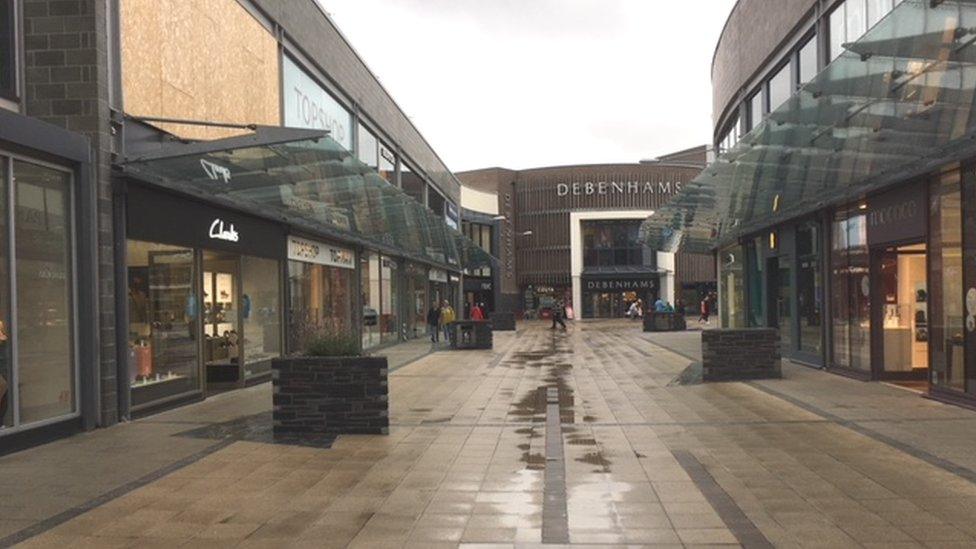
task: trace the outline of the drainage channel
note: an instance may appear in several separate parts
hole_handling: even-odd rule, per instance
[[[545,460],[544,491],[542,525],[542,543],[569,544],[568,515],[566,485],[566,470],[560,414],[560,395],[558,387],[546,387]]]

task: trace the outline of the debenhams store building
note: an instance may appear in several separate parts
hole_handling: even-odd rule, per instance
[[[742,0],[736,5],[716,50],[713,68],[715,137],[722,154],[672,203],[645,224],[652,245],[674,250],[711,250],[718,255],[721,321],[725,327],[768,326],[779,328],[784,353],[796,360],[867,380],[890,380],[945,400],[973,404],[976,400],[976,113],[976,3],[960,0],[884,0],[790,1],[770,12],[767,0]]]
[[[713,258],[708,254],[661,253],[645,244],[640,235],[641,224],[649,215],[683,193],[685,184],[699,174],[706,160],[704,146],[640,163],[554,167],[518,171],[496,168],[457,173],[463,184],[462,201],[467,218],[472,210],[497,221],[499,270],[495,278],[500,286],[498,310],[514,311],[526,317],[548,317],[556,303],[563,302],[572,318],[622,318],[630,303],[639,298],[651,306],[659,296],[675,305],[682,301],[691,309],[697,309],[699,299],[713,290],[715,277]]]

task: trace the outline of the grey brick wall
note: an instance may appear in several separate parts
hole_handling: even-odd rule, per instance
[[[359,357],[355,358],[301,358],[279,359],[273,361],[273,429],[276,437],[293,437],[350,434],[389,434],[388,374],[387,359],[383,357]]]
[[[758,329],[722,330],[706,330],[702,332],[702,350],[703,382],[781,378],[780,340],[778,331],[770,328],[756,328]]]
[[[25,67],[25,114],[85,135],[90,139],[94,147],[93,170],[92,178],[97,196],[98,287],[99,327],[99,365],[81,364],[81,368],[97,368],[99,373],[101,426],[110,425],[118,422],[115,349],[115,333],[111,169],[111,146],[109,96],[107,25],[106,2],[93,0],[23,0]]]

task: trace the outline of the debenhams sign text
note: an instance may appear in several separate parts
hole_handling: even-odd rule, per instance
[[[558,197],[563,197],[571,195],[576,196],[611,195],[620,194],[652,194],[673,195],[681,192],[683,182],[610,182],[602,181],[600,182],[568,183],[559,183],[556,188]]]

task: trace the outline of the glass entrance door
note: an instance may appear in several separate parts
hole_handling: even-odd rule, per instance
[[[928,352],[929,337],[926,250],[924,243],[881,250],[877,252],[881,255],[876,264],[880,270],[878,279],[881,283],[880,308],[880,341],[882,349],[882,363],[875,367],[881,378],[926,380],[929,363]]]
[[[204,250],[203,255],[203,359],[208,391],[236,388],[243,385],[241,348],[243,341],[240,325],[240,256]]]

